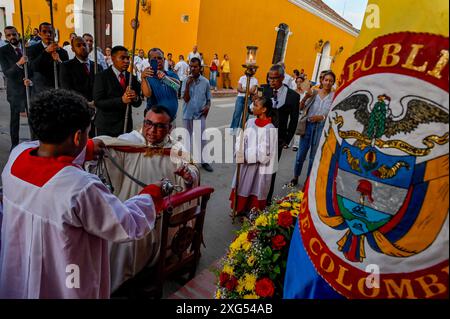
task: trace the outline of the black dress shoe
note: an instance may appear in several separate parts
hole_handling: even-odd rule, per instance
[[[213,168],[207,163],[203,163],[202,166],[205,170],[209,172],[213,172]]]

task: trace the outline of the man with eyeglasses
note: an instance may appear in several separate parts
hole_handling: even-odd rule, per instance
[[[172,127],[172,119],[164,106],[152,106],[146,114],[143,123],[142,131],[135,130],[130,133],[121,135],[117,138],[102,136],[96,137],[102,140],[109,149],[110,155],[124,170],[143,182],[158,181],[166,177],[175,185],[179,185],[183,190],[198,186],[200,174],[196,166],[189,163],[190,155],[186,152],[181,143],[173,139],[170,135]],[[114,292],[123,282],[138,273],[145,265],[152,264],[157,259],[160,236],[158,223],[155,228],[145,239],[135,242],[115,244],[111,247],[111,262],[112,288]],[[124,201],[141,192],[141,187],[122,174],[108,159],[106,164],[114,191],[114,194]],[[174,213],[180,212],[196,205],[196,202],[175,208]]]
[[[146,112],[154,105],[164,105],[167,109],[172,119],[175,121],[178,109],[178,92],[180,88],[180,81],[177,74],[171,70],[165,71],[164,68],[164,54],[162,50],[158,48],[154,48],[149,51],[148,58],[150,65],[149,67],[145,67],[141,74],[141,88],[144,96],[147,97],[147,103]],[[156,65],[156,71],[154,68]]]
[[[280,159],[283,149],[288,147],[295,133],[297,127],[299,116],[299,102],[300,98],[299,94],[283,83],[285,76],[285,70],[281,65],[275,64],[269,69],[268,80],[269,84],[265,85],[262,85],[263,91],[263,95],[268,98],[272,99],[273,107],[276,111],[276,119],[274,120],[274,124],[278,129],[278,159]],[[274,190],[274,187],[276,176],[275,172],[272,177],[271,187],[267,199],[267,204],[271,203]]]
[[[42,22],[39,27],[39,33],[42,41],[28,48],[28,56],[33,74],[32,80],[33,82],[33,88],[32,92],[34,96],[42,92],[55,88],[54,60],[57,62],[57,71],[59,74],[59,67],[62,62],[69,60],[68,52],[61,48],[60,48],[54,40],[54,36],[55,34],[53,26],[47,22]]]

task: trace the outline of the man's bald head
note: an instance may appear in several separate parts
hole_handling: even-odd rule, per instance
[[[88,59],[89,54],[89,50],[86,42],[83,37],[77,36],[72,39],[72,44],[71,42],[72,50],[78,58],[84,61]]]

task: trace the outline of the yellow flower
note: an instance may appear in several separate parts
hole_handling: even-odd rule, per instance
[[[230,246],[230,250],[234,252],[235,251],[240,249],[241,245],[241,243],[237,240],[235,240]]]
[[[259,299],[259,295],[258,297],[255,293],[250,294],[244,295],[243,299]]]
[[[219,289],[216,291],[215,299],[220,299],[221,297],[221,293]]]
[[[238,280],[238,284],[236,288],[236,290],[238,293],[242,293],[244,291],[245,283],[243,279],[244,278],[242,278]]]
[[[230,275],[234,275],[234,268],[230,265],[226,264],[225,266],[224,264],[223,271],[223,272],[228,274]]]
[[[244,279],[245,289],[249,291],[253,291],[255,289],[256,279],[257,279],[255,275],[251,274],[245,274]]]
[[[293,203],[292,207],[296,210],[299,210],[301,205],[299,204],[301,203]]]
[[[256,259],[254,255],[251,255],[247,260],[247,264],[251,267],[253,267],[254,263],[255,263]]]
[[[291,210],[290,212],[293,217],[297,217],[299,215],[299,211],[297,210]]]
[[[296,193],[289,193],[287,196],[289,198],[297,196],[296,195]]]
[[[252,246],[251,242],[245,241],[247,242],[243,243],[242,248],[245,250],[243,251],[248,251],[251,247]]]
[[[287,202],[282,202],[280,205],[280,207],[289,208],[291,207],[291,203]]]
[[[304,194],[303,192],[298,192],[297,197],[298,200],[301,201],[303,200]]]
[[[255,221],[255,226],[267,226],[268,222],[268,220],[266,216],[264,215],[260,215]]]
[[[237,239],[242,245],[244,243],[247,242],[247,240],[248,232],[244,232],[242,233],[241,233]]]

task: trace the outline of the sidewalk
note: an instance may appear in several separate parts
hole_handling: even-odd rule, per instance
[[[233,97],[236,97],[238,93],[237,90],[233,89],[234,90],[224,89],[219,89],[216,91],[212,90],[211,93],[213,98]]]

